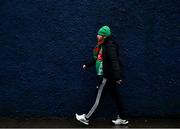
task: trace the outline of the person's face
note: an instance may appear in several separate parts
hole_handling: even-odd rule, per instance
[[[106,36],[97,35],[97,38],[98,42],[103,42],[103,41],[105,37]]]

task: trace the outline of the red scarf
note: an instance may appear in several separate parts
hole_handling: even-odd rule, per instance
[[[97,35],[98,42],[93,51],[93,55],[96,60],[103,60],[102,57],[102,51],[100,52],[101,47],[104,42],[105,37],[103,36],[101,36]]]

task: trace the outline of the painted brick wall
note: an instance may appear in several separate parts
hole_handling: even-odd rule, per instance
[[[92,54],[92,49],[96,43],[96,38],[97,30],[103,25],[109,25],[120,47],[121,58],[125,67],[125,78],[123,86],[118,89],[123,101],[126,115],[130,117],[162,117],[176,117],[180,115],[180,71],[179,67],[180,63],[180,0],[174,0],[105,0],[101,1],[89,0],[1,0],[0,3],[0,117],[74,117],[75,112],[81,113],[88,111],[94,102],[97,91],[96,87],[97,83],[97,79],[94,67],[87,71],[82,70],[82,64],[91,58]],[[115,113],[115,107],[108,96],[101,105],[94,116],[99,117],[113,116]]]

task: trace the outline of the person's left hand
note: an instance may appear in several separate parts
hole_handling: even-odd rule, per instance
[[[120,80],[116,81],[117,84],[121,84],[122,82],[122,80]]]

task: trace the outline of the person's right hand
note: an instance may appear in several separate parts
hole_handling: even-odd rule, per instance
[[[83,69],[86,69],[87,68],[85,64],[83,65]]]
[[[117,80],[116,83],[118,84],[122,84],[122,80]]]

